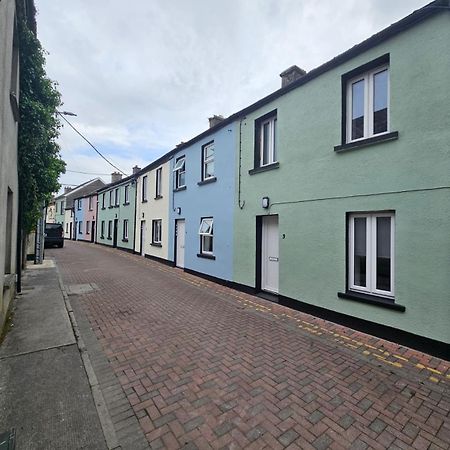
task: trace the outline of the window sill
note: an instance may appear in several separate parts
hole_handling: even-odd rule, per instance
[[[183,191],[186,190],[187,187],[185,186],[180,186],[182,187],[175,188],[174,191],[175,192]]]
[[[153,242],[149,245],[156,247],[162,247],[162,244],[160,243],[153,243]]]
[[[402,312],[406,310],[405,306],[397,304],[392,300],[386,298],[380,297],[373,295],[354,292],[346,291],[348,292],[338,292],[337,295],[340,298],[346,300],[352,300],[364,303],[395,310]]]
[[[333,147],[335,152],[341,152],[349,150],[357,149],[362,148],[379,143],[398,139],[399,135],[398,131],[394,131],[386,134],[382,134],[365,139],[360,140],[353,142],[348,143]]]
[[[251,175],[279,168],[279,162],[275,162],[264,166],[256,167],[248,171],[249,174]]]
[[[130,202],[125,202],[124,201],[123,206],[126,206],[130,204]]]
[[[112,237],[107,237],[107,240],[112,240]]]
[[[102,235],[101,237],[100,235],[100,239],[104,239],[106,238]]]
[[[163,196],[162,195],[158,195],[154,197],[154,200],[158,200],[163,198]]]
[[[199,253],[198,252],[197,257],[202,258],[213,260],[217,259],[216,258],[215,256],[210,254]]]
[[[128,242],[128,239],[126,238],[121,240],[123,241],[121,242]]]
[[[114,206],[109,206],[108,209],[112,209],[113,207]]]
[[[145,203],[149,202],[148,201],[147,199],[144,199],[140,202]]]
[[[211,183],[216,182],[217,178],[216,177],[212,177],[201,181],[197,183],[199,186]]]
[[[105,210],[106,208],[107,207],[102,207],[101,210]]]

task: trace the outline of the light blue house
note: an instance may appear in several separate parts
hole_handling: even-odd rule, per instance
[[[169,237],[169,258],[173,260],[176,266],[183,268],[187,271],[230,282],[233,275],[233,230],[235,191],[235,154],[237,143],[236,122],[216,116],[210,120],[211,128],[188,142],[177,147],[170,164],[170,181],[171,191],[169,207]]]

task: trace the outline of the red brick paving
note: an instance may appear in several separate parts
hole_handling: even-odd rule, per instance
[[[48,251],[55,257],[66,285],[96,283],[100,289],[80,296],[81,305],[117,376],[152,448],[217,449],[221,448],[276,449],[366,449],[446,449],[450,448],[450,375],[448,362],[424,354],[215,284],[135,255],[90,244],[68,242],[65,249]]]

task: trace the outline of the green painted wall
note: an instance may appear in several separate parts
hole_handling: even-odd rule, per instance
[[[108,238],[108,221],[118,219],[118,228],[117,247],[133,250],[134,246],[135,218],[136,184],[129,180],[121,186],[116,185],[109,189],[98,194],[97,238],[97,243],[113,246],[113,240]],[[109,194],[110,190],[114,191],[118,186],[120,190],[120,197],[119,206],[109,206]],[[123,241],[123,220],[128,218],[128,241]],[[129,185],[129,204],[124,205],[125,195],[125,186]],[[105,230],[104,237],[101,236],[101,222],[105,220]],[[102,197],[105,193],[105,209],[102,208]]]
[[[236,205],[234,244],[234,281],[255,287],[256,216],[267,213],[261,206],[261,197],[268,196],[271,202],[270,214],[279,214],[280,252],[280,294],[309,303],[450,343],[450,231],[450,90],[448,84],[450,73],[450,14],[444,12],[364,53],[248,115],[242,122],[242,158],[241,199],[246,201],[243,210]],[[395,209],[396,226],[395,275],[396,303],[406,306],[406,312],[402,313],[337,298],[336,292],[346,290],[346,212]],[[399,139],[337,154],[332,147],[341,143],[341,75],[386,53],[390,53],[390,131],[399,131]],[[253,166],[254,138],[254,120],[277,108],[279,169],[249,176],[248,172]],[[378,195],[384,193],[418,189],[414,192]],[[344,197],[340,199],[317,200],[330,197]],[[448,189],[423,190],[443,186]],[[280,205],[276,202],[293,202]]]

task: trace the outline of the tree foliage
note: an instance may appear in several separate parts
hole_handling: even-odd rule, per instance
[[[65,162],[61,159],[59,146],[56,141],[61,125],[57,116],[57,109],[61,104],[61,97],[54,82],[48,78],[45,69],[45,53],[39,41],[33,32],[29,30],[25,21],[21,20],[19,24],[20,82],[20,116],[18,146],[19,172],[19,180],[23,228],[27,233],[33,228],[42,210],[43,203],[51,198],[52,193],[57,192],[60,187],[58,180],[60,174],[65,172]]]

